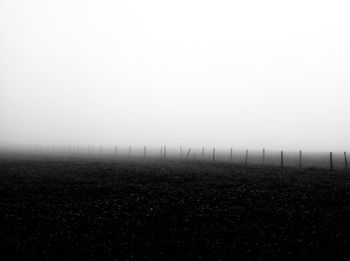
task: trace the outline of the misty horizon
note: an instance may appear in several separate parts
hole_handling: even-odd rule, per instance
[[[226,148],[258,150],[264,148],[275,151],[283,150],[332,151],[350,151],[350,107],[348,103],[350,95],[350,18],[347,11],[350,5],[347,1],[295,1],[288,3],[276,1],[233,3],[229,1],[179,1],[172,3],[160,1],[97,2],[91,1],[36,1],[31,3],[22,1],[1,1],[0,9],[0,146],[54,145],[159,147],[165,145],[170,148],[186,147]]]

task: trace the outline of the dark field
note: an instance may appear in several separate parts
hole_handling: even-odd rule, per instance
[[[170,260],[198,259],[221,260],[294,260],[298,259],[319,260],[350,260],[350,173],[340,170],[330,172],[325,169],[307,168],[303,169],[268,167],[251,166],[244,170],[241,165],[193,161],[158,160],[136,161],[102,159],[18,158],[4,158],[0,159],[0,259],[40,260],[89,259],[122,260]]]

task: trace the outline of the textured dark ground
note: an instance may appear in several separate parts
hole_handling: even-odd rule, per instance
[[[321,260],[350,260],[350,174],[340,170],[332,172],[313,168],[300,170],[289,168],[282,172],[280,168],[250,166],[246,171],[241,166],[224,163],[177,161],[136,161],[97,159],[74,159],[70,160],[35,158],[9,159],[2,158],[0,162],[0,259],[41,260],[87,259],[124,260],[142,259],[155,260],[205,259],[216,260],[294,260],[298,259]]]

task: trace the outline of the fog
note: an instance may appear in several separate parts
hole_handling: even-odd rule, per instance
[[[310,1],[205,1],[201,0],[171,1],[95,1],[69,0],[52,1],[0,0],[0,145],[57,144],[140,146],[147,145],[226,147],[257,149],[303,149],[317,151],[337,151],[350,150],[350,28],[350,1]]]

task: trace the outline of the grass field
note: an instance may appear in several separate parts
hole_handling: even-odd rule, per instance
[[[241,164],[214,162],[166,160],[122,160],[83,158],[66,159],[57,157],[7,157],[1,156],[0,163],[0,259],[37,260],[41,259],[60,260],[66,259],[145,260],[178,260],[187,258],[217,260],[284,260],[308,259],[313,260],[350,260],[350,174],[340,169],[330,172],[326,169],[309,168],[305,169],[252,166],[243,169]]]

